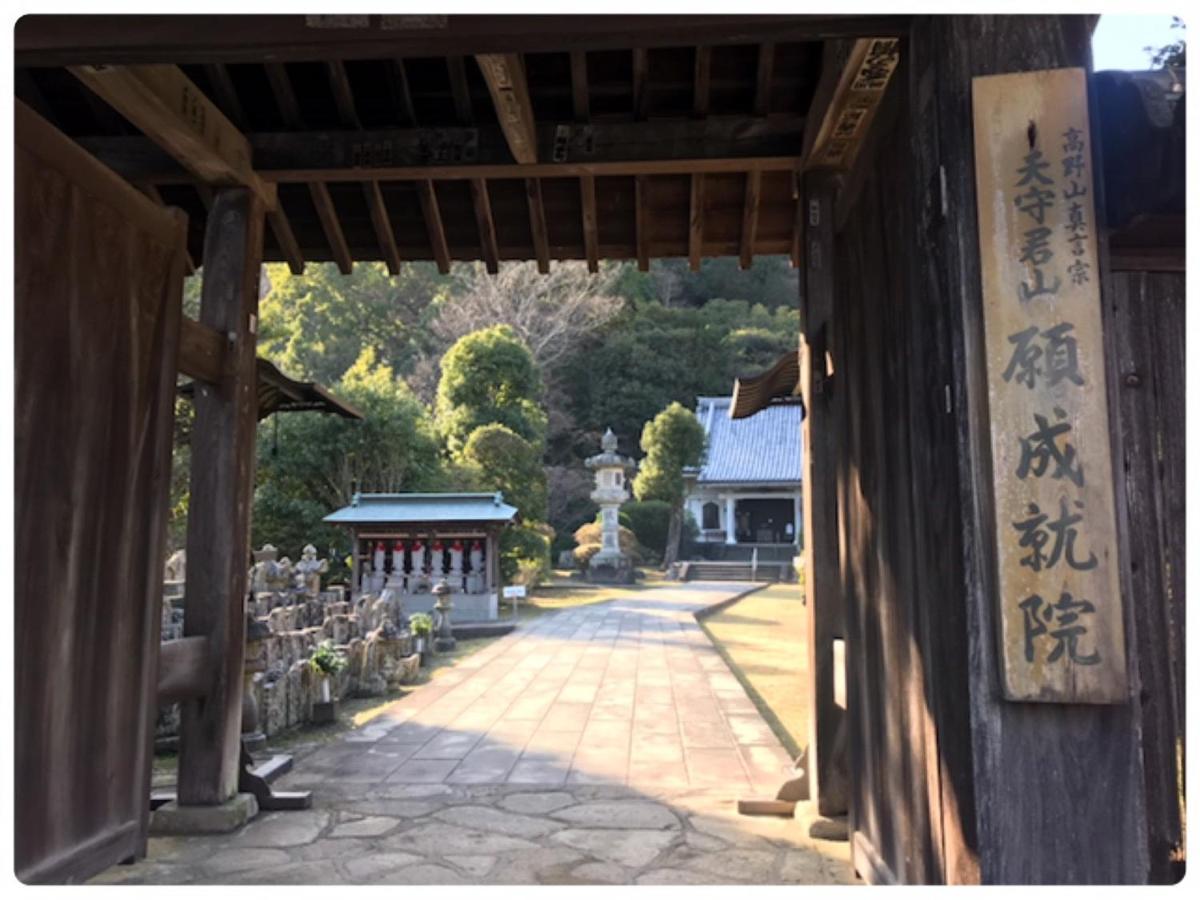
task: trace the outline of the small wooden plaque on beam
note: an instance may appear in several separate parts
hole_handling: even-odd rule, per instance
[[[1008,700],[1065,703],[1124,703],[1128,696],[1100,299],[1091,143],[1085,73],[1079,68],[974,78],[973,85],[976,174],[994,491],[1002,682]]]

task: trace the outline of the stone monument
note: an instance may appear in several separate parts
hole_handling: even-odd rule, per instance
[[[619,539],[619,508],[629,497],[627,473],[635,467],[632,460],[617,453],[617,438],[609,427],[601,440],[602,453],[586,459],[586,465],[595,471],[596,486],[590,497],[600,506],[601,522],[601,549],[589,560],[587,576],[589,580],[613,583],[632,583],[634,576],[631,559],[621,551]]]

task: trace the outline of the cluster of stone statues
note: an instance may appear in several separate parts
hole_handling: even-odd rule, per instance
[[[487,589],[483,541],[476,539],[468,546],[459,538],[447,543],[435,538],[427,546],[421,539],[392,541],[390,549],[385,541],[376,541],[369,561],[362,566],[359,587],[364,594],[379,595],[388,590],[400,595],[429,593],[438,582],[444,579],[452,591],[479,594]]]
[[[328,571],[328,560],[318,559],[316,548],[310,543],[303,548],[300,561],[293,564],[287,556],[279,558],[277,548],[267,543],[262,549],[253,552],[254,564],[250,570],[250,589],[253,594],[265,592],[283,592],[294,589],[311,596],[319,595],[321,589],[320,576]]]

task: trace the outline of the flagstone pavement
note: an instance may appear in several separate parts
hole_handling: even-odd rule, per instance
[[[696,583],[647,589],[625,598],[549,614],[486,646],[441,677],[405,695],[369,724],[296,760],[294,770],[275,783],[278,790],[312,789],[315,799],[311,811],[265,813],[230,835],[151,838],[147,859],[112,868],[94,880],[109,883],[223,883],[702,884],[855,883],[846,844],[811,838],[801,819],[738,816],[737,798],[770,797],[794,773],[788,755],[693,617],[696,611],[751,589],[750,585]]]

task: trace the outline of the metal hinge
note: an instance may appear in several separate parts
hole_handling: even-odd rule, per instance
[[[945,412],[948,414],[952,412],[952,398],[951,389],[949,384],[944,384],[944,398]]]
[[[939,204],[941,215],[944,220],[948,215],[948,193],[946,171],[944,165],[939,165]]]

